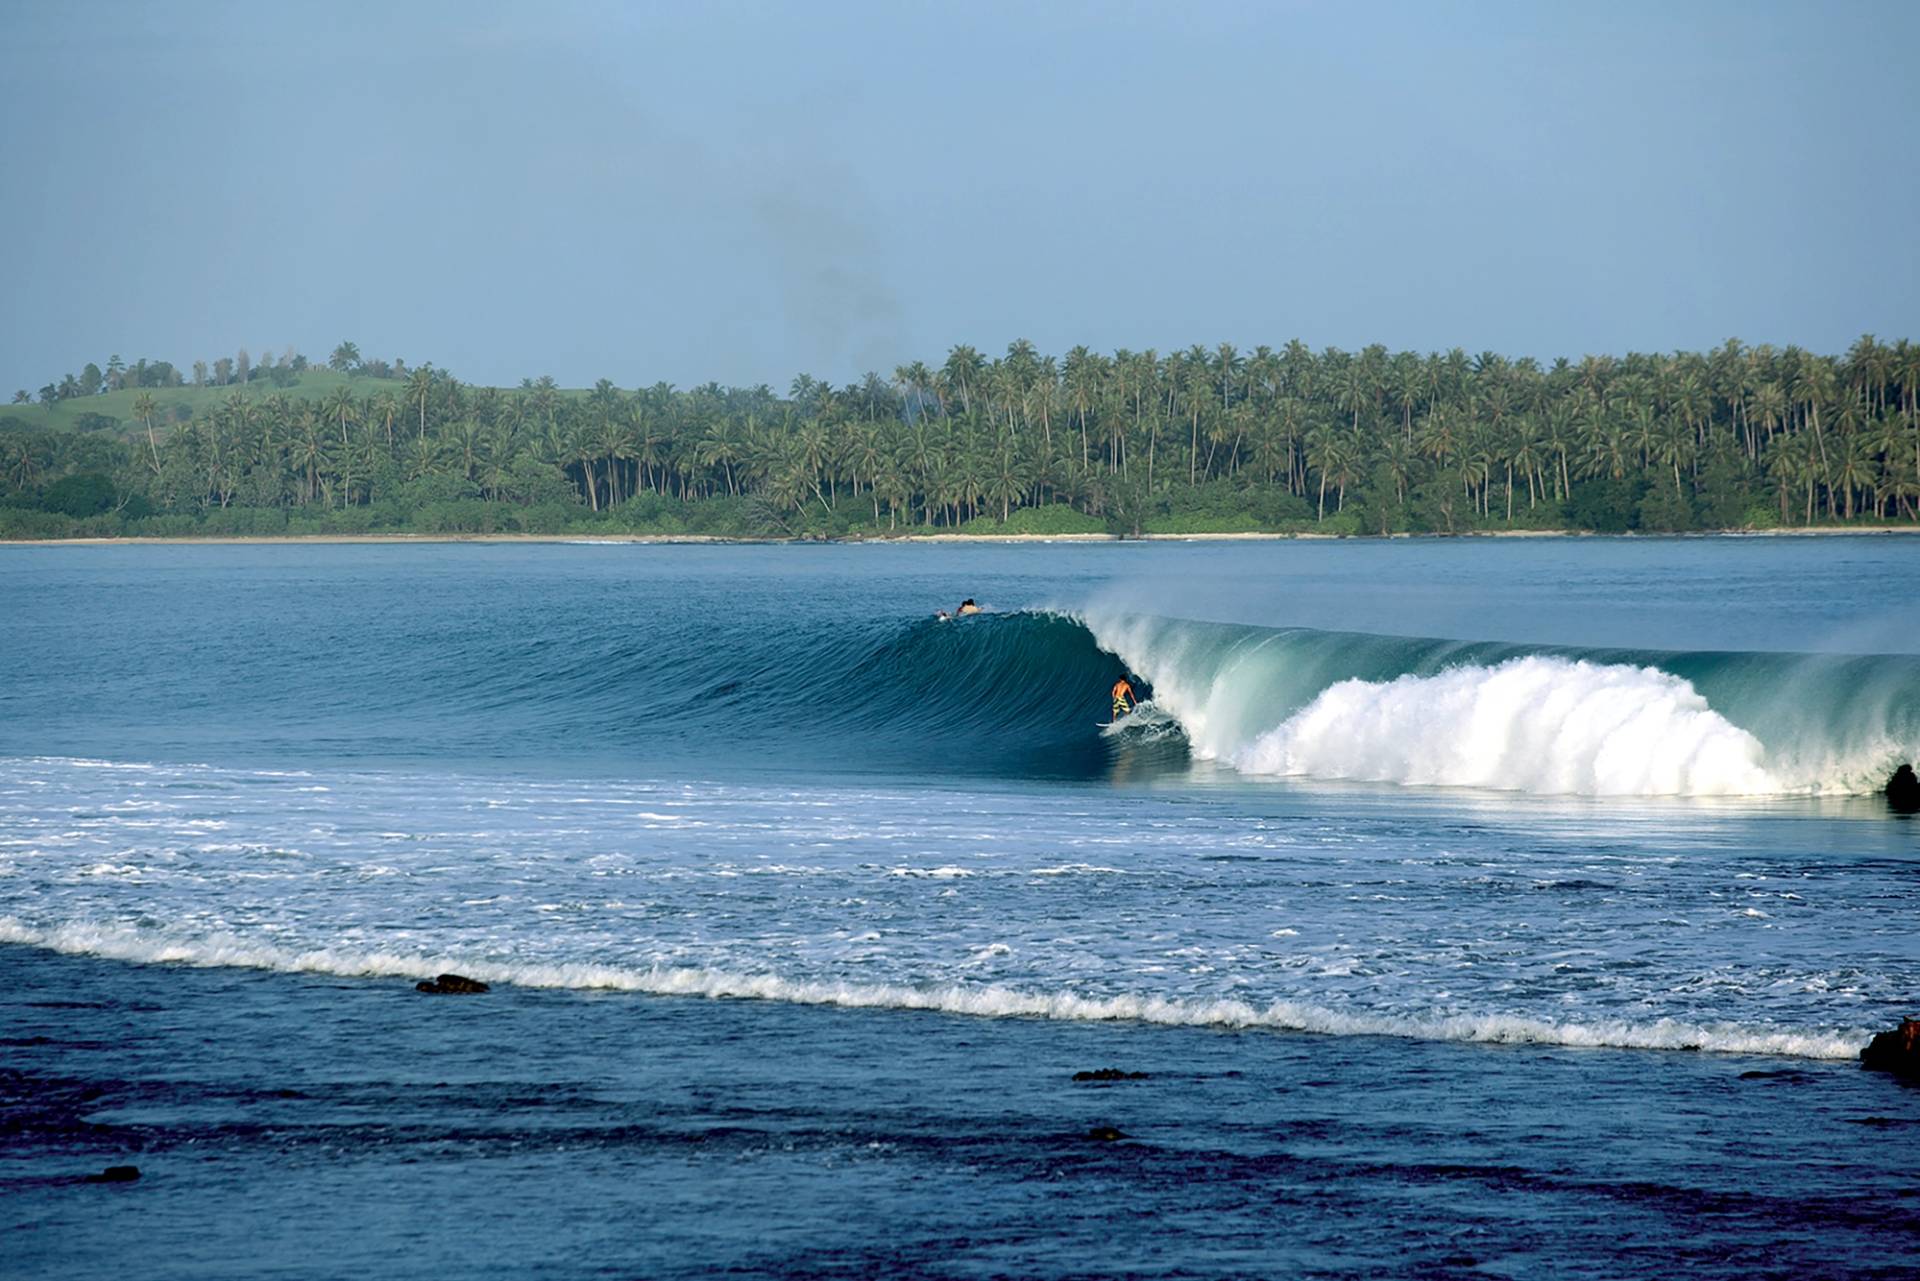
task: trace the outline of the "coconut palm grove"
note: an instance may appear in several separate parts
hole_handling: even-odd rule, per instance
[[[0,410],[0,535],[8,538],[426,533],[634,533],[853,538],[914,533],[1461,533],[1505,530],[1684,531],[1920,521],[1920,344],[1863,337],[1841,356],[1730,341],[1706,353],[1513,360],[1494,353],[1313,350],[1304,345],[1042,354],[1022,339],[995,358],[968,346],[842,386],[801,374],[782,396],[766,385],[564,389],[545,376],[511,388],[474,386],[430,365],[365,357],[348,341],[321,368],[295,353],[196,362],[190,378],[164,360],[94,364]]]

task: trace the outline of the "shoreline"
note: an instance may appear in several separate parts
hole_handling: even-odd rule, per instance
[[[669,545],[841,544],[1015,544],[1152,542],[1343,541],[1612,538],[1771,538],[1920,535],[1920,526],[1833,527],[1645,533],[1639,532],[1604,533],[1582,530],[1492,530],[1454,534],[1410,533],[1345,535],[1310,532],[1277,532],[1263,531],[1148,534],[1124,537],[1108,533],[1018,534],[915,533],[846,538],[801,538],[682,534],[403,533],[0,539],[0,547],[176,545],[181,546],[222,545],[339,544],[346,545],[479,543],[486,544]]]

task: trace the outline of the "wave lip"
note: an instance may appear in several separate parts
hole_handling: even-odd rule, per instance
[[[1035,992],[999,985],[872,983],[798,979],[701,967],[628,967],[585,962],[488,962],[452,957],[322,948],[297,951],[226,935],[184,937],[114,925],[70,924],[41,928],[0,916],[0,943],[129,962],[255,968],[279,972],[418,979],[453,971],[493,984],[536,988],[621,991],[652,995],[764,1000],[803,1005],[928,1011],[987,1018],[1014,1017],[1302,1032],[1333,1036],[1382,1036],[1417,1040],[1603,1048],[1700,1051],[1835,1060],[1853,1059],[1870,1036],[1864,1028],[1803,1030],[1697,1023],[1668,1018],[1574,1023],[1513,1014],[1408,1014],[1342,1011],[1294,1000],[1260,1004],[1243,1000]]]

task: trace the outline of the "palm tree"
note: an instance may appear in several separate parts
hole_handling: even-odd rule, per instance
[[[383,391],[374,399],[372,415],[381,420],[384,425],[388,448],[392,448],[394,441],[393,423],[401,407],[398,398],[390,392]]]
[[[793,437],[797,452],[796,459],[808,474],[813,489],[823,506],[830,510],[832,506],[827,497],[820,482],[822,473],[830,470],[829,465],[833,455],[832,437],[825,423],[817,417],[808,421]]]
[[[1512,420],[1510,434],[1508,438],[1509,452],[1507,461],[1508,477],[1508,523],[1512,522],[1512,470],[1518,468],[1526,481],[1529,492],[1529,512],[1537,506],[1536,476],[1540,470],[1542,441],[1540,425],[1529,413]]]
[[[600,509],[594,466],[601,455],[598,443],[590,429],[579,425],[568,438],[568,461],[580,467],[591,510],[597,513]]]
[[[1571,478],[1569,470],[1569,454],[1576,449],[1580,438],[1576,408],[1565,398],[1552,402],[1546,412],[1542,445],[1553,454],[1555,465],[1555,498],[1563,502],[1571,495]]]
[[[725,416],[715,418],[708,426],[697,446],[697,456],[703,465],[709,467],[719,466],[724,470],[729,496],[738,494],[733,464],[741,457],[741,446],[731,420]],[[753,421],[749,418],[749,431]]]
[[[1855,491],[1876,484],[1878,475],[1869,445],[1864,437],[1856,434],[1847,437],[1835,451],[1829,486],[1840,491],[1844,506],[1842,518],[1849,521],[1853,518]]]
[[[424,439],[426,435],[426,409],[434,384],[434,374],[430,365],[423,365],[415,369],[409,380],[406,388],[409,403],[418,407],[419,438]]]
[[[1631,465],[1634,446],[1629,430],[1615,419],[1601,418],[1594,423],[1587,439],[1587,452],[1584,474],[1590,477],[1607,476],[1617,481],[1624,478]]]
[[[1344,476],[1346,460],[1344,444],[1336,428],[1330,424],[1324,424],[1310,430],[1307,439],[1308,466],[1319,475],[1317,521],[1324,521],[1324,502],[1328,485],[1337,472]]]
[[[797,511],[807,503],[810,493],[818,493],[803,463],[798,457],[789,455],[783,458],[768,475],[766,489],[769,500],[784,510]]]
[[[293,437],[291,441],[292,457],[296,467],[304,472],[305,485],[302,502],[309,505],[318,493],[320,473],[325,457],[322,441],[322,418],[310,402],[302,406],[295,416]]]
[[[1278,419],[1272,416],[1256,418],[1251,434],[1251,454],[1249,461],[1261,479],[1262,483],[1271,484],[1283,466],[1290,465],[1290,449],[1284,445]]]
[[[144,422],[149,440],[153,470],[156,475],[160,472],[160,462],[152,419],[157,404],[151,392],[142,391],[135,396],[132,405],[133,414]]]
[[[885,437],[877,423],[866,423],[855,426],[851,432],[847,455],[851,471],[852,491],[857,495],[860,475],[864,472],[869,477],[869,491],[876,526],[879,519],[879,496],[873,485],[873,479],[883,467],[887,453]]]
[[[1019,502],[1029,482],[1026,470],[1011,449],[1003,449],[996,457],[995,464],[985,478],[983,494],[988,501],[999,503],[1002,508],[1002,523],[1010,518],[1011,507]]]
[[[355,396],[351,389],[343,385],[335,389],[327,398],[325,403],[328,418],[338,423],[342,445],[347,444],[347,428],[349,421],[359,418],[359,410]]]
[[[895,529],[897,515],[906,507],[910,518],[910,505],[913,488],[896,459],[888,458],[883,463],[880,470],[873,478],[873,490],[886,502],[889,531]]]
[[[20,432],[0,439],[6,445],[7,477],[14,486],[21,489],[29,488],[37,482],[48,463],[45,447],[38,436]]]
[[[1186,407],[1190,420],[1190,487],[1197,485],[1198,463],[1199,422],[1201,415],[1211,404],[1211,378],[1204,349],[1196,345],[1187,354],[1183,377]]]
[[[960,398],[963,412],[971,414],[973,392],[978,384],[985,361],[978,351],[968,345],[956,345],[951,349],[941,372],[947,383]]]
[[[1243,362],[1232,344],[1222,342],[1216,349],[1214,370],[1220,380],[1221,398],[1221,409],[1224,416],[1229,406],[1231,393],[1235,378],[1240,374]]]
[[[1653,444],[1654,455],[1657,460],[1671,469],[1676,496],[1683,499],[1680,471],[1681,461],[1691,463],[1696,451],[1692,426],[1680,418],[1670,415],[1658,425]]]
[[[452,459],[459,465],[461,472],[470,483],[476,479],[486,456],[487,436],[484,428],[474,419],[467,418],[455,425],[449,446]]]
[[[1379,453],[1380,466],[1394,483],[1396,502],[1405,504],[1409,484],[1418,464],[1418,456],[1412,443],[1403,435],[1393,435],[1381,442]]]
[[[591,411],[594,415],[594,440],[598,458],[604,458],[608,506],[621,502],[620,474],[622,461],[632,458],[634,452],[632,431],[626,416],[624,403],[617,398],[595,402],[590,398]]]
[[[1895,413],[1884,411],[1874,422],[1871,432],[1864,439],[1864,444],[1870,455],[1880,460],[1875,470],[1877,482],[1874,488],[1873,503],[1876,516],[1884,515],[1886,492],[1905,470],[1906,425]]]
[[[1748,401],[1746,413],[1749,419],[1757,417],[1765,429],[1767,441],[1771,441],[1787,413],[1787,398],[1784,390],[1778,382],[1762,382],[1755,387]]]
[[[1422,423],[1418,440],[1419,452],[1442,469],[1449,467],[1459,449],[1459,437],[1455,415],[1450,407],[1435,405]]]
[[[436,473],[442,460],[438,445],[421,435],[407,445],[404,474],[409,481],[416,481]]]

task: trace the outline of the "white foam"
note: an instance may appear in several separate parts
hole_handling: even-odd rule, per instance
[[[1791,768],[1770,760],[1763,742],[1716,711],[1689,681],[1656,668],[1537,655],[1379,681],[1355,679],[1284,694],[1297,680],[1279,633],[1250,637],[1222,651],[1219,636],[1148,616],[1106,615],[1082,619],[1098,641],[1153,684],[1155,708],[1183,725],[1194,756],[1222,761],[1247,774],[1605,796],[1758,796],[1853,790],[1862,771],[1834,762]]]
[[[159,767],[151,763],[104,760],[91,758],[42,756],[22,758],[28,763],[61,765],[74,768],[150,772],[156,771]]]
[[[1145,614],[1101,609],[1066,613],[1153,686],[1153,720],[1183,732],[1195,758],[1221,761],[1248,773],[1562,794],[1669,796],[1813,796],[1878,792],[1894,763],[1911,757],[1920,745],[1882,726],[1858,725],[1838,744],[1811,728],[1797,735],[1773,724],[1782,741],[1765,740],[1712,707],[1692,682],[1654,667],[1537,655],[1484,664],[1466,664],[1435,674],[1320,684],[1325,652],[1300,653],[1286,632],[1234,631]]]
[[[1120,1021],[1485,1043],[1707,1051],[1841,1060],[1855,1057],[1870,1035],[1863,1029],[1787,1029],[1689,1023],[1673,1019],[1564,1022],[1506,1014],[1408,1014],[1342,1011],[1291,1000],[1267,1004],[1235,999],[1176,998],[1133,994],[1095,997],[1066,992],[1031,992],[995,984],[909,984],[803,980],[698,967],[627,967],[587,963],[531,963],[327,948],[291,950],[224,934],[182,936],[107,924],[76,923],[38,927],[0,916],[0,942],[132,962],[241,967],[358,977],[426,978],[451,970],[491,983],[540,988],[594,989],[726,999],[758,999],[805,1005],[933,1011],[980,1017],[1022,1017],[1072,1021]]]
[[[1230,762],[1242,772],[1549,793],[1619,796],[1768,795],[1790,790],[1766,769],[1761,742],[1714,711],[1688,681],[1656,669],[1528,655],[1488,667],[1464,666],[1430,676],[1405,676],[1386,682],[1348,680],[1334,684],[1286,721],[1231,752]]]

